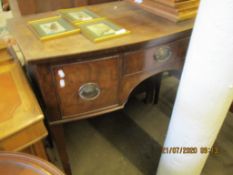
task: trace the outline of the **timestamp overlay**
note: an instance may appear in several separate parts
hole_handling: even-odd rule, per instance
[[[215,146],[211,147],[162,147],[162,154],[200,154],[198,153],[203,154],[218,154],[219,152],[219,148]]]

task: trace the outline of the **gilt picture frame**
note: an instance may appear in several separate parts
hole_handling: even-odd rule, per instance
[[[80,31],[80,29],[75,26],[71,24],[60,16],[53,16],[55,17],[50,17],[37,20],[29,21],[28,20],[28,24],[30,28],[35,34],[39,39],[43,41],[46,40],[57,38],[73,34],[79,33]]]
[[[64,9],[58,10],[59,14],[70,22],[75,25],[79,25],[86,22],[94,21],[98,19],[103,19],[106,17],[102,17],[98,15],[90,10],[85,8],[72,8],[68,9]]]
[[[130,31],[114,23],[109,20],[105,19],[99,19],[99,20],[92,22],[82,24],[79,26],[81,30],[81,33],[90,40],[94,42],[98,42],[103,41],[114,38],[129,34],[130,32]]]

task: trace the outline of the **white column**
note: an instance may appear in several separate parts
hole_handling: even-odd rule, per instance
[[[200,5],[187,55],[183,72],[181,79],[175,104],[164,145],[164,147],[198,147],[198,154],[162,154],[157,172],[157,175],[199,175],[201,172],[209,154],[200,154],[199,147],[212,147],[213,144],[222,125],[231,103],[233,99],[233,0],[203,0]]]

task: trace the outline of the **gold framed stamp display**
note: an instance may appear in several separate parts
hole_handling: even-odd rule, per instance
[[[93,12],[87,9],[83,8],[72,8],[68,9],[62,9],[57,11],[61,14],[62,18],[63,17],[69,21],[70,22],[76,25],[78,25],[82,23],[87,22],[93,21],[97,19],[103,18],[105,17],[101,17]]]
[[[108,20],[104,19],[99,19],[101,20],[93,21],[95,22],[84,23],[80,25],[79,26],[83,35],[89,39],[94,42],[98,42],[114,38],[129,34],[131,32],[124,28]]]
[[[75,26],[71,24],[60,16],[53,16],[55,17],[51,17],[37,20],[31,21],[28,22],[29,27],[30,27],[40,40],[47,40],[51,39],[65,36],[77,33],[81,32],[80,31],[80,29]]]

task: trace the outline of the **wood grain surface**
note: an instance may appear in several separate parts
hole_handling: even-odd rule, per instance
[[[14,109],[14,111],[8,110],[8,108],[6,108],[4,113],[6,114],[10,112],[11,112],[10,117],[6,120],[1,122],[0,125],[0,139],[4,138],[14,133],[15,133],[24,128],[43,119],[43,115],[35,97],[31,90],[23,73],[19,65],[14,63],[12,60],[12,62],[7,64],[3,65],[0,66],[0,76],[7,76],[10,77],[10,80],[5,80],[8,82],[2,82],[3,84],[7,83],[11,83],[9,89],[3,92],[1,92],[0,108],[3,109],[2,105],[3,106],[5,106],[7,101],[2,101],[2,99],[8,98],[10,93],[15,93],[8,90],[11,88],[14,88],[11,90],[17,90],[17,96],[18,96],[15,100],[15,101],[17,105]],[[18,97],[19,99],[20,97],[20,104],[16,101],[19,101]],[[12,104],[7,104],[10,105]]]
[[[8,73],[0,74],[0,82],[2,82],[1,86],[0,87],[0,94],[1,98],[0,113],[1,115],[0,122],[3,122],[7,120],[12,118],[15,111],[21,103],[21,100],[17,90],[17,88],[13,79],[10,72],[6,72]]]
[[[179,7],[172,7],[168,6],[155,2],[151,0],[145,0],[141,3],[135,3],[135,1],[133,0],[126,0],[129,2],[134,5],[139,7],[153,14],[160,16],[169,20],[176,23],[194,18],[196,17],[197,11],[198,4],[197,4],[194,6]]]
[[[118,97],[117,99],[118,94],[119,70],[119,56],[115,56],[108,58],[103,58],[103,60],[97,61],[68,64],[59,65],[53,68],[53,71],[55,79],[56,88],[59,98],[60,103],[60,107],[62,114],[66,119],[69,115],[73,115],[87,112],[91,112],[94,110],[100,110],[105,107],[117,105],[118,103]],[[81,98],[79,94],[79,87],[87,83],[94,83],[100,88],[100,95],[95,99],[87,101]],[[65,80],[64,78],[65,86],[63,87],[60,86],[61,77],[59,77],[58,73],[59,69],[65,72]]]
[[[109,3],[85,7],[100,15],[108,18],[112,21],[131,31],[131,34],[126,36],[103,42],[97,44],[90,41],[82,35],[78,34],[66,37],[44,42],[39,41],[35,35],[30,30],[27,25],[27,21],[55,15],[56,12],[45,13],[19,19],[14,19],[9,22],[9,27],[12,34],[16,39],[25,56],[26,62],[32,62],[50,60],[56,59],[57,61],[65,56],[75,57],[77,55],[81,55],[83,56],[91,53],[96,54],[104,50],[106,53],[106,50],[114,52],[124,51],[136,44],[144,45],[149,44],[154,41],[161,41],[164,37],[169,38],[169,36],[182,36],[186,33],[191,31],[193,24],[193,20],[186,21],[179,24],[175,24],[155,15],[149,13],[126,2],[112,2],[114,3]],[[13,26],[18,26],[17,28]]]
[[[178,7],[185,6],[196,3],[199,3],[199,0],[154,0],[152,1],[158,2],[165,5],[172,7]]]

